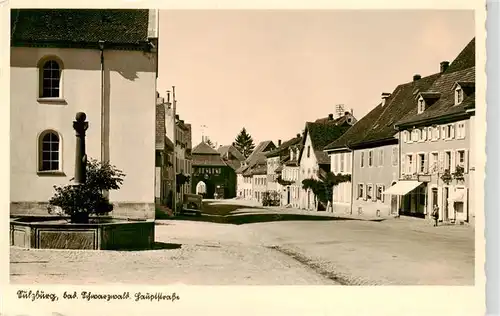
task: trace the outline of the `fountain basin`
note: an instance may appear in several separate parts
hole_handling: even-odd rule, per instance
[[[100,250],[143,249],[150,249],[154,244],[154,234],[155,224],[154,220],[134,220],[114,218],[94,218],[88,223],[83,224],[77,223],[69,223],[67,219],[62,218],[42,217],[17,217],[10,220],[10,244],[17,247],[41,249],[67,249]]]

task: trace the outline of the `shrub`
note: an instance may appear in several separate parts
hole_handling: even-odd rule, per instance
[[[55,194],[49,201],[48,211],[52,214],[56,207],[60,208],[62,215],[66,215],[70,216],[72,222],[77,222],[84,223],[88,222],[89,215],[103,215],[113,211],[113,206],[103,194],[104,191],[117,190],[122,186],[124,173],[108,162],[100,162],[94,159],[90,159],[87,163],[86,170],[86,182],[80,185],[70,184],[63,186],[54,186]],[[74,181],[73,177],[70,181]]]

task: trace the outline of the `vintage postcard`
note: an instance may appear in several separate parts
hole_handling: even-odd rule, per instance
[[[486,11],[484,3],[465,1],[436,4],[430,1],[406,8],[404,3],[340,3],[327,6],[313,3],[284,3],[280,6],[244,3],[192,4],[151,2],[47,3],[9,1],[2,3],[2,84],[4,138],[3,201],[5,205],[2,270],[7,272],[2,281],[2,315],[102,315],[201,314],[213,309],[219,312],[282,315],[409,315],[481,315],[485,313],[484,196],[486,116]]]

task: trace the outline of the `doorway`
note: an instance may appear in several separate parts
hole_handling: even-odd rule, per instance
[[[396,195],[391,195],[391,214],[397,214],[398,212],[398,196]],[[396,183],[397,182],[392,182],[391,187],[395,185]]]

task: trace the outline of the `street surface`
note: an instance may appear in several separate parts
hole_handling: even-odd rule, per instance
[[[440,285],[474,285],[474,231],[472,227],[462,226],[450,226],[434,227],[426,220],[407,218],[391,219],[380,222],[355,219],[335,220],[332,216],[331,220],[290,220],[259,222],[239,225],[183,220],[159,220],[156,227],[157,249],[141,251],[79,251],[57,250],[30,250],[11,247],[10,262],[10,275],[12,283],[93,284],[117,284],[121,283],[215,285]],[[295,210],[265,209],[239,209],[234,216],[249,213],[293,213]],[[241,201],[218,203],[242,203]]]

